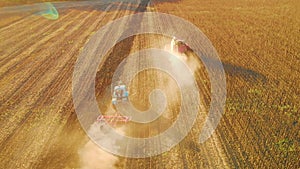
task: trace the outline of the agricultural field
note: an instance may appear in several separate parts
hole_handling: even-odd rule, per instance
[[[35,5],[38,1],[27,0],[10,1],[0,0],[0,69],[0,168],[13,169],[19,168],[72,169],[96,169],[125,168],[132,169],[189,168],[193,169],[204,168],[300,168],[300,161],[300,12],[300,3],[296,0],[271,0],[267,1],[253,0],[214,0],[210,1],[194,0],[145,0],[75,1],[53,2],[59,14],[59,19],[51,20],[37,14],[39,5]],[[205,66],[193,50],[178,55],[191,70],[200,94],[199,114],[191,130],[184,139],[170,150],[161,154],[145,158],[127,158],[111,154],[101,149],[90,139],[78,120],[73,102],[72,94],[73,74],[77,60],[87,44],[100,28],[121,17],[144,12],[162,12],[180,17],[192,23],[206,35],[216,50],[223,65],[226,77],[226,97],[225,112],[212,136],[205,143],[199,143],[199,137],[211,104],[211,84]],[[129,99],[136,109],[145,111],[151,107],[149,96],[153,89],[159,89],[164,92],[167,100],[166,108],[158,119],[148,124],[140,124],[135,122],[119,123],[111,127],[127,136],[142,138],[155,136],[169,128],[176,120],[180,111],[180,102],[185,98],[192,99],[192,96],[181,92],[176,84],[176,79],[171,79],[167,73],[153,69],[149,69],[138,73],[129,85]],[[129,37],[119,42],[105,54],[104,60],[98,67],[95,80],[95,95],[100,110],[106,115],[112,114],[114,109],[111,103],[111,94],[109,89],[115,72],[122,61],[127,58],[121,73],[126,78],[126,72],[136,71],[142,64],[152,64],[155,60],[148,59],[145,63],[128,56],[145,49],[154,48],[165,49],[170,44],[172,37],[155,34],[141,34]],[[106,30],[107,36],[121,35],[127,29],[125,24],[119,27]],[[161,20],[149,21],[149,26],[168,24],[175,26],[177,24],[161,18]],[[161,142],[145,147],[151,148],[165,145]],[[100,48],[107,44],[101,41],[94,45]],[[172,69],[176,73],[181,74],[175,64]],[[182,129],[190,122],[186,121]],[[187,112],[193,111],[186,107]]]

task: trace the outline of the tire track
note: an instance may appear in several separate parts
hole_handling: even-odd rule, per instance
[[[72,65],[71,67],[69,63],[69,65],[67,64],[64,65],[69,66],[69,71],[72,71]],[[65,77],[61,78],[64,79],[67,75],[68,77],[68,74],[64,74]],[[95,22],[94,21],[94,25],[96,23],[97,24],[99,23]],[[83,30],[85,29],[80,29]],[[73,60],[74,62],[74,57]],[[61,83],[60,81],[59,83]],[[48,96],[47,98],[49,98]],[[91,22],[91,21],[90,20],[90,22]],[[92,28],[93,30],[93,27]],[[91,30],[91,29],[90,28],[90,30]],[[87,31],[86,30],[86,32],[87,32]],[[76,49],[76,48],[75,47],[75,49]],[[71,57],[71,59],[72,59],[72,58]],[[69,84],[70,84],[70,83],[69,82]],[[56,89],[56,88],[55,87],[55,89]],[[51,117],[51,116],[50,115],[50,117]],[[47,119],[47,118],[46,117],[46,119]],[[27,124],[28,124],[28,123],[27,122]]]
[[[5,33],[0,39],[4,39],[8,38],[10,36],[4,36],[6,35],[7,31],[11,32],[12,31],[11,27],[12,28],[16,27],[24,29],[23,28],[25,27],[24,22],[27,23],[31,24],[38,20],[38,17],[33,17],[32,15],[28,15],[26,16],[25,16],[17,20],[12,23],[9,23],[9,25],[6,25],[2,27],[0,27],[0,34]],[[9,17],[8,15],[7,17]],[[7,37],[5,38],[3,37]]]
[[[43,72],[38,71],[38,69],[34,69],[37,70],[32,74],[28,78],[25,83],[23,83],[22,87],[19,87],[18,90],[15,91],[14,95],[12,95],[5,100],[9,101],[10,99],[14,101],[14,105],[16,105],[19,101],[19,103],[24,101],[22,100],[28,100],[22,98],[25,96],[20,93],[27,93],[31,90],[33,89],[34,90],[38,89],[42,90],[43,88],[44,87],[39,87],[34,85],[40,85],[41,83],[40,78],[41,80],[41,77],[45,76],[45,72],[51,70],[52,66],[53,65],[48,64],[51,59],[52,61],[52,57],[48,57],[39,66],[44,67]],[[1,119],[1,126],[14,126],[16,127],[22,125],[18,123],[17,124],[19,125],[9,124],[11,125],[7,124],[3,121],[5,119]],[[65,38],[69,36],[72,36],[73,31],[71,30],[70,32]],[[24,104],[20,104],[17,106],[25,105],[29,104],[27,103],[22,103]],[[5,106],[0,109],[5,110]],[[9,117],[12,118],[16,119],[15,116]],[[89,18],[90,15],[86,17],[86,19]],[[54,44],[53,47],[57,45],[58,44]],[[58,64],[59,62],[59,60],[55,60],[57,61]],[[14,109],[18,108],[19,107],[14,107]],[[61,59],[66,59],[62,57],[61,57]],[[84,20],[82,23],[84,24]],[[38,97],[37,95],[34,97]],[[64,62],[63,62],[61,63],[66,63]],[[1,143],[3,143],[2,140]]]
[[[6,90],[2,90],[1,93],[3,99],[8,100],[11,98],[14,93],[15,93],[31,79],[36,78],[32,76],[38,72],[41,65],[38,65],[39,61],[43,63],[45,61],[49,62],[54,57],[48,57],[44,55],[41,56],[43,57],[37,58],[35,57],[36,55],[32,55],[33,52],[38,52],[37,55],[41,52],[47,52],[47,55],[51,55],[51,51],[47,50],[42,51],[42,50],[37,47],[41,45],[45,45],[50,42],[48,41],[51,39],[55,38],[59,32],[60,31],[55,31],[51,36],[41,40],[41,44],[36,44],[29,49],[28,51],[26,50],[22,52],[24,57],[25,58],[21,57],[21,60],[16,62],[15,64],[19,64],[19,66],[15,68],[16,65],[10,69],[12,69],[9,73],[8,71],[0,76],[1,79],[2,77],[2,83],[0,83],[0,86],[5,86],[8,84],[12,84],[10,81],[21,76],[24,74],[28,75],[24,77],[22,81],[19,80],[17,84],[16,84],[11,88]],[[69,22],[66,26],[72,26]],[[48,49],[52,49],[51,48],[53,45],[48,47]],[[31,65],[35,62],[34,66]],[[71,33],[67,33],[68,36]],[[27,71],[21,71],[25,69]],[[62,40],[58,42],[63,42]],[[5,95],[6,97],[3,96]]]
[[[7,58],[7,64],[4,66],[2,65],[1,69],[3,73],[0,76],[2,80],[2,84],[0,83],[1,87],[2,86],[8,83],[12,80],[14,80],[12,77],[16,78],[25,73],[25,72],[20,70],[24,69],[26,70],[26,74],[32,74],[28,72],[33,72],[37,69],[31,70],[27,68],[35,68],[31,66],[35,63],[37,63],[45,57],[44,55],[39,56],[38,54],[43,50],[46,54],[50,54],[48,53],[52,52],[46,49],[45,48],[51,39],[52,40],[62,31],[58,31],[54,26],[55,31],[47,37],[45,37],[41,38],[39,43],[32,43],[29,48],[24,47],[22,50],[20,50],[9,58]],[[65,28],[69,28],[73,25],[70,23],[65,25]],[[36,67],[39,65],[33,65]],[[13,73],[13,76],[9,75]],[[23,42],[26,44],[26,41]],[[81,17],[84,15],[80,15]],[[44,47],[44,49],[42,48],[40,47]]]
[[[28,78],[30,78],[33,80],[31,80],[29,79],[28,82],[31,82],[31,85],[37,84],[35,83],[41,78],[38,78],[44,76],[43,72],[34,71],[36,72],[34,73],[38,73],[37,75],[33,75]],[[44,72],[51,70],[51,65],[47,63],[53,58],[49,57],[51,58],[48,58],[42,62],[44,65],[48,65],[47,66],[43,66],[44,68]],[[65,34],[65,38],[62,38],[64,39],[60,41],[62,41],[66,38],[74,36],[72,33],[77,30],[74,29],[69,32],[70,33]],[[82,21],[81,25],[84,25],[86,20],[89,19],[92,14],[96,14],[94,12],[89,15],[85,17],[86,18]],[[27,87],[27,89],[25,89],[23,93],[28,93],[28,90],[30,90],[26,84],[23,84],[24,87]],[[15,93],[15,97],[18,97],[20,99],[25,100],[19,97],[23,95],[19,93]],[[62,63],[66,63],[68,62],[63,62],[61,63],[58,61],[60,60],[56,60],[56,63],[59,63],[62,65],[63,65]],[[45,88],[33,87],[30,88],[37,88],[41,89],[46,90]],[[18,102],[17,98],[13,98],[14,101]],[[60,59],[66,60],[68,58],[65,58],[61,57]],[[53,47],[57,46],[57,44],[54,44]],[[54,73],[58,73],[60,72],[56,71]],[[36,79],[34,81],[32,78]],[[37,70],[36,68],[35,70]],[[52,73],[53,75],[53,71]],[[55,58],[55,55],[54,56]]]
[[[70,13],[63,16],[58,20],[56,21],[49,21],[37,16],[37,20],[31,25],[28,23],[24,23],[25,27],[29,27],[29,25],[33,27],[29,29],[29,32],[27,31],[28,29],[24,29],[17,34],[9,34],[6,32],[2,33],[5,35],[8,35],[3,43],[1,43],[1,48],[6,49],[5,55],[1,56],[0,61],[1,61],[1,65],[0,66],[2,67],[12,55],[17,55],[19,54],[26,49],[27,49],[33,45],[36,45],[36,41],[39,42],[39,40],[44,39],[46,34],[45,33],[49,31],[47,30],[63,31],[66,27],[62,27],[59,23],[67,21],[71,18],[76,20],[82,16],[75,13],[70,12]],[[16,29],[15,31],[11,33],[18,32]],[[47,25],[43,27],[40,26],[43,25]],[[16,39],[18,39],[17,43],[16,45]],[[49,34],[53,34],[53,32]],[[18,29],[19,31],[19,28],[15,28]],[[13,48],[10,47],[13,46]],[[30,34],[29,36],[27,35]]]

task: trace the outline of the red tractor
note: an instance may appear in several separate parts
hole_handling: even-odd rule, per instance
[[[189,46],[183,41],[181,40],[177,40],[176,44],[178,49],[178,52],[181,53],[185,53],[189,50],[191,50]]]
[[[187,43],[184,42],[184,40],[176,39],[178,38],[174,37],[173,38],[171,42],[171,48],[172,50],[177,49],[177,53],[178,52],[182,54],[188,52],[188,51],[192,51],[192,50]]]

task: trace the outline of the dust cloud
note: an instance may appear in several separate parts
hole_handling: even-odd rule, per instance
[[[115,169],[116,167],[117,162],[119,162],[119,158],[116,156],[103,150],[95,143],[91,140],[89,140],[78,152],[80,159],[80,164],[81,168],[79,169]],[[102,133],[100,132],[101,128],[100,125],[95,122],[90,128],[88,132],[92,138],[95,138],[104,137]],[[123,128],[118,128],[116,129],[119,133],[123,134],[125,129]],[[105,126],[101,126],[104,127],[105,129]],[[103,124],[106,125],[108,124]]]
[[[85,144],[83,148],[78,151],[79,157],[80,157],[80,161],[81,169],[114,169],[116,168],[115,165],[118,161],[118,157],[106,152],[100,148],[93,142],[90,140]]]

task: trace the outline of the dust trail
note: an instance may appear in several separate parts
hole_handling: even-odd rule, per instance
[[[174,59],[170,59],[170,63],[171,63],[173,67],[176,72],[180,73],[180,70],[184,67],[180,67],[178,63],[180,61],[185,63],[189,68],[194,75],[199,68],[200,70],[201,65],[201,61],[198,60],[197,57],[191,56],[186,55],[188,54],[182,54],[178,52],[177,53],[177,48],[173,48],[172,50],[171,44],[172,46],[172,42],[170,40],[170,44],[167,44],[168,41],[167,41],[164,43],[168,45],[165,45],[164,50],[168,51],[169,52],[173,55],[174,55]]]
[[[119,160],[118,161],[118,157],[106,152],[98,147],[95,143],[90,140],[91,141],[88,141],[86,145],[81,149],[78,152],[80,159],[80,161],[81,169],[112,169],[116,168],[115,165]]]
[[[187,68],[183,65],[179,63],[181,62],[184,63],[190,70],[193,75],[195,76],[195,72],[201,67],[201,62],[195,57],[185,55],[187,54],[182,54],[176,51],[177,50],[176,48],[172,49],[171,45],[166,45],[165,44],[164,50],[165,50],[171,53],[174,57],[171,58],[173,59],[169,59],[170,64],[171,64],[173,69],[172,71],[176,73],[174,74],[179,74],[182,72],[180,71]],[[186,77],[183,77],[183,79],[180,79],[183,81],[183,85],[191,85],[192,82],[193,84],[193,81],[189,81],[191,80]],[[172,42],[170,41],[171,43],[169,44],[172,44]],[[167,44],[167,42],[165,43]]]
[[[116,156],[103,150],[96,144],[91,140],[89,140],[78,152],[80,159],[80,163],[81,169],[115,169],[116,167],[115,165],[119,162],[119,158]],[[91,135],[95,135],[97,137],[95,138],[100,138],[104,136],[101,132],[101,129],[105,131],[107,126],[104,126],[100,127],[100,125],[95,122],[96,123],[92,124],[88,132],[90,136]],[[123,134],[125,130],[124,126],[123,128],[118,128],[116,129],[118,132]],[[115,146],[113,147],[115,148],[119,147],[115,144],[111,144],[111,146]]]
[[[172,66],[172,71],[176,74],[180,74],[183,69],[186,69],[186,67],[179,63],[181,62],[185,64],[190,70],[194,77],[195,77],[195,72],[199,70],[201,66],[201,62],[196,58],[191,56],[187,56],[186,54],[182,54],[178,52],[177,53],[177,48],[172,48],[172,42],[171,40],[169,45],[169,41],[165,41],[164,51],[165,50],[169,52],[173,55],[172,59],[169,59],[169,61]],[[166,87],[166,93],[170,96],[168,100],[169,104],[176,105],[176,103],[178,103],[178,93],[174,92],[176,89],[174,82],[172,78],[167,78],[169,79],[165,80],[163,85]],[[188,77],[182,77],[182,80],[183,86],[190,86],[195,81],[191,81]],[[168,112],[162,114],[163,117],[168,119],[172,119],[173,115],[172,111],[166,111]],[[177,98],[177,99],[173,99],[173,98]]]

